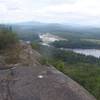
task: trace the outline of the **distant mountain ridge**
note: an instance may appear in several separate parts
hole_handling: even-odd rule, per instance
[[[18,34],[22,36],[26,35],[30,35],[31,34],[30,38],[31,36],[32,38],[32,35],[39,33],[48,33],[46,32],[51,33],[56,33],[56,35],[59,34],[63,34],[69,37],[74,38],[87,38],[100,39],[100,28],[96,27],[84,26],[77,25],[77,23],[73,25],[69,24],[71,25],[64,23],[46,23],[35,21],[27,21],[29,22],[24,22],[12,24],[8,24],[8,26],[11,26],[13,30],[14,31],[18,33]]]
[[[24,30],[26,31],[27,30],[32,30],[34,33],[34,31],[37,32],[66,32],[76,33],[80,33],[84,34],[82,33],[96,34],[100,33],[100,28],[96,27],[85,27],[77,25],[76,26],[74,25],[65,24],[61,23],[63,24],[55,23],[44,23],[33,21],[28,21],[30,22],[26,22],[14,24],[11,25],[13,28],[19,30],[17,29],[25,31]]]

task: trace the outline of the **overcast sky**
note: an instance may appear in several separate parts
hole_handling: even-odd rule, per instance
[[[89,24],[100,25],[100,0],[0,0],[0,23],[9,23],[25,21],[29,21],[33,20],[33,21],[50,22],[61,22],[68,23],[81,24],[86,25],[84,24]]]

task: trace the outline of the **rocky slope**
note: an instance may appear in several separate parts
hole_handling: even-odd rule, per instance
[[[38,60],[41,56],[41,55],[34,50],[33,51],[30,45],[23,42],[21,44],[22,50],[20,53],[20,61],[19,63],[14,65],[9,65],[12,67],[8,69],[4,69],[0,70],[0,100],[96,100],[95,98],[82,87],[74,81],[67,76],[55,69],[53,66],[49,65],[41,65]]]

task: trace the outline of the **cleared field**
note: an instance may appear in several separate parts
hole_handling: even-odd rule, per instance
[[[81,39],[81,41],[85,41],[95,43],[100,44],[100,40],[94,39]]]

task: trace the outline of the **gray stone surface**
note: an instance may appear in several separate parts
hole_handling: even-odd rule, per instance
[[[6,70],[1,70],[0,73],[0,100],[94,100],[96,99],[92,96],[84,89],[75,82],[68,77],[63,74],[55,69],[51,66],[44,66],[39,65],[35,66],[21,66],[14,68],[16,69]],[[37,76],[42,76],[41,78]]]

